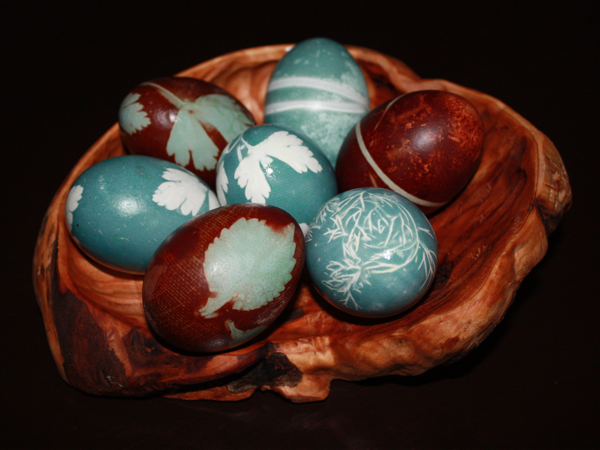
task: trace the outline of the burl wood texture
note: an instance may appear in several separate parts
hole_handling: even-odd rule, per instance
[[[267,331],[249,344],[230,352],[213,355],[178,354],[161,343],[149,331],[142,311],[142,277],[118,273],[97,265],[81,253],[69,237],[64,221],[64,204],[70,185],[78,175],[95,162],[124,153],[116,124],[80,159],[57,193],[41,226],[34,259],[34,282],[52,353],[61,376],[71,385],[91,394],[121,396],[165,395],[185,399],[238,400],[251,396],[256,389],[270,389],[297,403],[326,399],[332,379],[357,380],[391,374],[417,375],[437,365],[460,358],[482,341],[503,317],[521,281],[547,252],[547,238],[570,205],[572,195],[566,170],[554,145],[525,119],[495,98],[443,80],[423,80],[398,60],[365,48],[348,47],[366,74],[372,108],[402,93],[426,89],[440,89],[460,94],[472,102],[482,116],[485,127],[484,151],[478,171],[462,193],[430,219],[439,239],[439,268],[431,291],[416,307],[398,316],[383,320],[355,319],[331,308],[311,287],[305,279],[285,311]],[[180,75],[206,79],[226,89],[244,103],[260,124],[263,119],[262,109],[269,75],[290,46],[278,45],[230,53],[187,70]]]

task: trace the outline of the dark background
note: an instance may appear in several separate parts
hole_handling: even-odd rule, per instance
[[[598,213],[599,122],[598,107],[598,17],[591,2],[518,2],[392,2],[355,2],[344,5],[292,2],[194,2],[176,2],[152,8],[149,3],[102,2],[102,6],[79,7],[80,2],[6,2],[2,9],[2,152],[3,160],[2,279],[0,323],[0,448],[107,449],[191,448],[217,449],[294,448],[355,449],[519,448],[599,448],[599,364]],[[51,357],[31,280],[31,259],[42,217],[54,194],[76,161],[116,120],[119,103],[133,86],[145,80],[176,73],[218,55],[247,47],[294,42],[319,36],[374,49],[402,60],[424,78],[443,78],[487,93],[505,102],[547,135],[558,147],[572,181],[575,203],[551,238],[547,256],[526,278],[506,316],[486,341],[461,361],[414,378],[388,377],[356,383],[334,381],[327,401],[296,405],[273,393],[260,393],[238,403],[188,402],[161,398],[141,399],[96,398],[72,389],[60,379]]]

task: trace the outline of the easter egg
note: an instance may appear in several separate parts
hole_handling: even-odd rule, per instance
[[[231,142],[221,155],[217,170],[217,194],[221,205],[249,202],[277,206],[292,215],[305,231],[320,206],[337,193],[337,185],[334,172],[329,162],[313,141],[300,133],[289,128],[275,125],[259,125],[246,130]]]
[[[147,320],[152,330],[176,349],[193,352],[216,352],[231,349],[252,339],[268,327],[284,309],[296,290],[305,259],[304,239],[300,227],[290,215],[277,207],[254,204],[239,204],[218,208],[189,221],[167,238],[156,252],[144,277],[142,298]]]
[[[265,103],[265,123],[270,123],[288,126],[299,131],[313,139],[330,161],[331,165],[335,167],[338,152],[343,141],[352,126],[369,111],[369,99],[367,87],[363,74],[358,64],[343,46],[336,42],[325,38],[314,38],[299,43],[279,61],[269,81]]]
[[[306,237],[306,264],[316,289],[331,304],[341,310],[354,315],[371,318],[389,317],[412,307],[427,292],[433,280],[437,266],[438,254],[437,240],[433,228],[422,211],[404,197],[389,190],[380,188],[359,188],[339,194],[324,204],[312,222]]]
[[[340,191],[369,186],[388,188],[408,198],[428,214],[445,205],[465,187],[477,169],[481,157],[484,134],[483,122],[478,112],[468,100],[456,94],[440,91],[417,91],[400,96],[375,108],[353,127],[345,140],[339,155],[336,170]]]
[[[216,196],[203,181],[190,172],[171,162],[141,155],[126,155],[101,161],[84,171],[73,183],[66,199],[65,212],[67,227],[74,240],[83,252],[101,264],[120,271],[143,274],[154,252],[165,238],[178,227],[190,219],[219,206]]]
[[[166,77],[142,83],[133,89],[124,99],[119,109],[119,122],[121,138],[127,149],[132,153],[168,160],[188,169],[205,181],[210,187],[214,188],[216,166],[220,153],[235,136],[256,123],[251,114],[236,98],[224,90],[210,83],[198,79],[181,77]]]

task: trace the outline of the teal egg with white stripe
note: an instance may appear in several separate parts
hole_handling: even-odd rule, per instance
[[[80,249],[94,260],[110,268],[129,273],[143,274],[157,248],[168,235],[190,219],[219,206],[215,193],[193,173],[173,163],[155,158],[138,155],[126,155],[101,161],[84,171],[73,183],[67,196],[65,207],[65,216],[68,230]]]
[[[369,97],[365,78],[358,64],[346,49],[335,41],[324,38],[314,38],[299,43],[280,60],[273,73],[268,85],[265,106],[265,123],[284,125],[301,132],[314,140],[335,168],[337,155],[344,139],[353,125],[361,119],[369,110]]]
[[[334,172],[329,161],[314,142],[306,136],[291,128],[275,125],[259,125],[245,131],[232,140],[230,144],[224,149],[217,166],[216,189],[218,198],[221,205],[248,203],[264,204],[279,207],[291,215],[300,225],[304,232],[321,205],[337,194],[337,183]]]
[[[338,309],[357,316],[372,318],[388,317],[404,311],[412,306],[423,297],[432,284],[438,263],[438,245],[433,227],[420,209],[406,198],[387,189],[377,188],[358,188],[339,194],[323,205],[311,223],[306,239],[306,265],[315,287],[323,297]]]

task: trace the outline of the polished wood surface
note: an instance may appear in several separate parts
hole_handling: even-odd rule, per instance
[[[53,5],[39,10],[23,2],[4,29],[12,36],[5,85],[11,119],[5,134],[11,137],[5,151],[12,162],[8,171],[9,212],[5,219],[8,247],[3,261],[5,313],[1,316],[5,356],[2,368],[2,448],[575,448],[600,447],[596,432],[598,393],[598,288],[593,279],[598,243],[593,214],[598,202],[592,182],[598,162],[594,133],[596,94],[592,85],[593,23],[591,12],[574,5],[567,11],[536,2],[515,12],[509,5],[479,10],[439,5],[403,7],[376,17],[350,6],[344,14],[329,10],[314,18],[306,10],[286,18],[282,14],[262,15],[257,11],[230,11],[231,23],[200,22],[200,9],[149,12],[121,6],[119,10],[101,7],[87,11]],[[549,238],[547,254],[523,281],[503,319],[485,340],[462,360],[413,377],[386,376],[358,382],[333,381],[327,400],[299,406],[266,391],[239,402],[185,401],[155,397],[140,399],[116,399],[86,395],[62,382],[50,353],[42,318],[33,293],[32,259],[36,236],[53,195],[87,148],[115,122],[119,103],[131,88],[143,80],[177,73],[196,64],[242,48],[297,41],[322,34],[346,44],[372,48],[405,62],[414,72],[427,79],[443,79],[494,96],[529,121],[557,146],[573,186],[574,202]],[[381,89],[393,89],[380,78]],[[267,370],[278,371],[276,361]],[[250,17],[259,22],[246,24]]]

